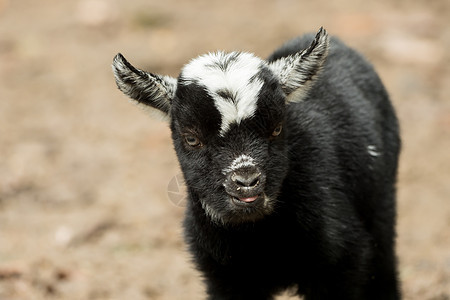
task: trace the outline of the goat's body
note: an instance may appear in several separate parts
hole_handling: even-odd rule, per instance
[[[251,54],[239,52],[207,54],[194,59],[183,68],[178,79],[149,73],[135,68],[120,54],[115,57],[113,67],[118,87],[140,105],[163,114],[170,122],[173,143],[187,186],[189,196],[184,225],[186,239],[198,269],[203,273],[210,299],[269,299],[286,288],[293,287],[295,292],[308,300],[327,299],[399,300],[399,293],[394,252],[395,224],[395,182],[400,144],[397,121],[387,93],[373,68],[358,54],[334,38],[330,39],[322,27],[314,38],[308,35],[288,42],[265,61]]]
[[[204,273],[211,299],[269,299],[278,292],[288,287],[297,286],[299,295],[306,295],[306,299],[399,299],[395,266],[394,243],[395,229],[395,183],[399,142],[397,121],[385,89],[371,66],[362,57],[335,39],[331,39],[328,58],[323,70],[304,100],[288,106],[285,128],[289,161],[288,174],[285,179],[274,212],[261,220],[249,223],[224,225],[211,222],[205,213],[195,193],[191,193],[185,221],[186,239],[199,269]],[[290,42],[278,50],[269,58],[269,62],[295,53],[305,48],[313,40],[311,35]]]

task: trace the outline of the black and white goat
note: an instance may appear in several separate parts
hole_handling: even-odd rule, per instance
[[[269,299],[286,288],[295,287],[295,292],[307,299],[400,299],[395,253],[395,184],[400,143],[397,120],[384,87],[370,64],[357,53],[335,38],[330,38],[322,28],[316,36],[308,35],[290,41],[265,60],[244,52],[219,52],[207,54],[194,59],[184,66],[178,79],[157,75],[134,68],[120,53],[114,59],[113,68],[118,88],[141,106],[159,113],[169,121],[174,145],[187,186],[188,202],[184,224],[185,238],[198,268],[204,276],[209,299]]]

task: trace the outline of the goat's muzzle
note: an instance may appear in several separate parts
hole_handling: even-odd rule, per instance
[[[239,202],[246,203],[252,203],[256,201],[264,193],[265,178],[264,174],[260,170],[260,169],[254,166],[248,166],[233,170],[226,175],[226,179],[223,185],[224,185],[226,192],[232,197]]]

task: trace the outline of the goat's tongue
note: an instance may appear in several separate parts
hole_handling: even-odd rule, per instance
[[[243,198],[239,198],[240,201],[248,203],[255,201],[258,197],[259,196],[255,196],[253,197]]]

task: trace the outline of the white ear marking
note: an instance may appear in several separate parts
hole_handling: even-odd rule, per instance
[[[167,120],[169,119],[171,102],[174,97],[177,85],[177,80],[169,76],[164,76],[152,74],[136,68],[133,66],[119,53],[114,58],[112,66],[117,86],[124,94],[130,97],[135,104],[152,114],[156,114]]]
[[[329,38],[325,29],[320,28],[310,46],[302,51],[290,56],[284,57],[270,63],[269,62],[269,67],[279,79],[281,86],[287,97],[288,102],[293,101],[297,102],[302,100],[306,95],[313,82],[315,77],[319,74],[327,57],[329,44]]]

